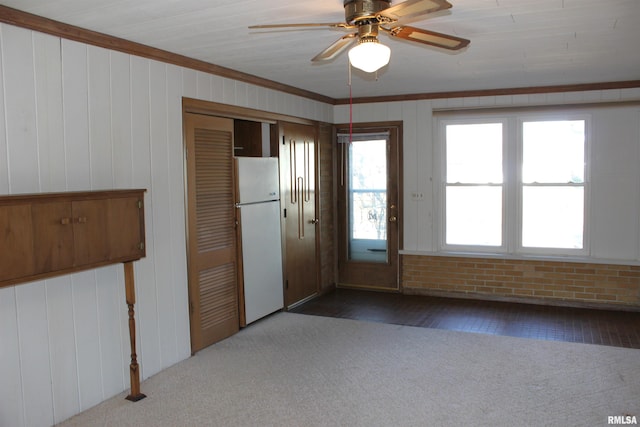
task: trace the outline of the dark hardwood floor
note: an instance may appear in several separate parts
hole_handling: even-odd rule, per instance
[[[538,339],[584,343],[633,348],[640,348],[640,312],[603,310],[475,300],[406,295],[345,289],[338,289],[290,310],[296,313],[363,320],[422,327]]]

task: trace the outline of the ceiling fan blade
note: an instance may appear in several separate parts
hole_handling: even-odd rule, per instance
[[[247,27],[250,29],[265,29],[288,28],[318,27],[341,28],[353,28],[354,26],[344,23],[295,23],[293,24],[274,24],[258,25],[254,25]]]
[[[467,46],[470,42],[469,40],[450,35],[426,30],[409,26],[399,26],[389,29],[379,27],[389,33],[390,36],[396,37],[410,41],[417,42],[433,46],[450,50],[458,50]]]
[[[392,21],[396,21],[407,18],[451,8],[452,4],[445,0],[408,0],[393,6],[392,6],[377,13],[377,15],[388,19]]]
[[[352,33],[342,37],[328,47],[317,55],[311,60],[312,62],[330,60],[336,57],[357,39],[358,33]]]

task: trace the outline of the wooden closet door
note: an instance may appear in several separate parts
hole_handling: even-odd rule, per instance
[[[239,327],[236,250],[233,161],[233,120],[187,113],[185,117],[185,137],[187,153],[188,240],[188,257],[191,339],[192,354],[237,332]]]
[[[285,306],[292,307],[318,293],[318,265],[316,236],[319,222],[316,210],[316,132],[314,126],[281,122],[280,127],[280,147],[279,151],[281,180],[281,206],[284,212],[285,280]]]

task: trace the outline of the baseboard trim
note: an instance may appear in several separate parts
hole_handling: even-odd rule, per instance
[[[286,308],[287,311],[295,308],[296,307],[301,305],[319,296],[319,294],[317,292],[307,297],[288,306]]]

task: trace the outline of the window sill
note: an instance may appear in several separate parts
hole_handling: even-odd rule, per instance
[[[539,255],[509,254],[489,252],[474,252],[452,251],[442,251],[436,252],[413,250],[399,250],[399,254],[404,255],[432,256],[449,257],[474,258],[485,258],[515,260],[540,261],[565,262],[600,264],[627,265],[640,266],[640,261],[636,259],[607,259],[579,256],[561,256]]]

